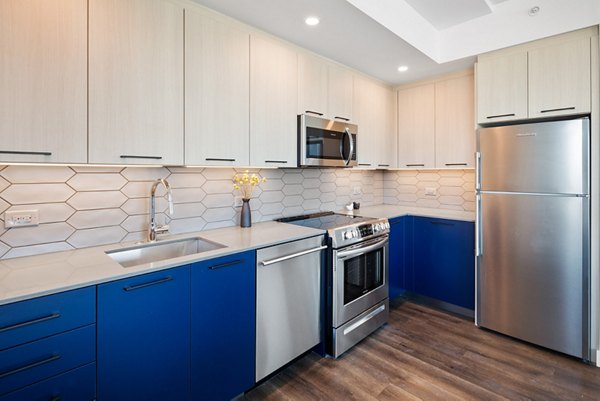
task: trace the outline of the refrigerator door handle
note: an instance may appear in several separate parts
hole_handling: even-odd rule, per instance
[[[481,195],[477,193],[476,198],[476,213],[475,236],[475,257],[479,257],[483,255],[482,232],[482,218],[481,199]]]
[[[476,151],[475,156],[476,165],[475,169],[476,181],[475,186],[476,184],[476,190],[479,190],[481,187],[480,183],[481,175],[481,153]]]

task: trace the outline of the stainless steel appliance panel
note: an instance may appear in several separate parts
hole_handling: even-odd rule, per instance
[[[256,327],[256,381],[260,380],[321,342],[320,314],[321,300],[321,268],[324,237],[320,236],[257,250]]]
[[[349,167],[356,166],[358,162],[357,156],[358,148],[357,144],[358,126],[349,123],[312,116],[303,114],[298,116],[298,160],[299,166],[312,167],[310,166]]]
[[[375,305],[340,327],[334,328],[333,339],[334,343],[333,352],[333,357],[337,358],[353,346],[362,340],[367,336],[387,322],[389,317],[389,300],[387,299]]]
[[[589,172],[589,118],[583,118],[574,120],[547,122],[488,128],[481,128],[478,133],[480,159],[478,163],[481,190],[488,191],[576,194],[589,194],[588,176]]]
[[[351,246],[333,251],[333,289],[332,293],[333,311],[333,326],[338,327],[349,321],[369,308],[387,298],[389,294],[388,274],[388,234]],[[349,274],[369,275],[373,274],[369,269],[377,270],[377,266],[381,268],[381,284],[375,288],[364,290],[364,294],[347,303],[346,282],[353,279]],[[356,258],[360,258],[357,262],[358,272],[347,272],[347,263]],[[363,281],[369,281],[370,278],[365,277]]]
[[[587,358],[588,347],[587,296],[587,275],[589,259],[588,242],[589,201],[588,197],[481,193],[480,198],[479,233],[477,267],[477,324],[502,333],[575,356]]]

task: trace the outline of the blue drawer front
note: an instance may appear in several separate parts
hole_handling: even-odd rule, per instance
[[[85,327],[5,350],[0,353],[0,394],[4,394],[47,378],[95,361],[96,347],[96,328],[94,324]]]
[[[0,351],[5,349],[69,330],[94,323],[96,319],[95,305],[96,291],[94,286],[85,288],[0,306]]]
[[[67,401],[93,401],[96,397],[96,367],[95,362],[81,367],[29,386],[6,395],[0,398],[0,401],[50,401],[54,400]]]

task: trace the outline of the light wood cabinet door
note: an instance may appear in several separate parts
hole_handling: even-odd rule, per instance
[[[299,53],[298,58],[298,114],[309,114],[327,118],[328,116],[327,110],[328,96],[328,66],[326,62],[316,57]]]
[[[482,124],[523,119],[528,117],[528,87],[527,78],[528,70],[527,51],[505,55],[493,56],[478,61],[477,70],[477,107],[478,113],[477,122]]]
[[[398,90],[398,168],[435,168],[435,150],[435,116],[434,83],[410,88]]]
[[[297,167],[297,55],[291,48],[267,38],[251,34],[250,121],[250,158],[252,166],[289,167]]]
[[[590,89],[591,85],[590,54],[590,37],[585,37],[529,51],[529,118],[586,113],[591,111]]]
[[[241,30],[234,26],[217,20],[203,13],[187,9],[185,16],[185,101],[185,164],[190,165],[249,166],[249,77],[250,71],[249,46],[249,33]]]
[[[349,122],[353,122],[353,112],[352,108],[353,104],[353,76],[352,72],[336,65],[329,65],[328,70],[328,113],[330,118]]]
[[[87,1],[83,0],[1,0],[0,8],[0,161],[17,162],[86,163],[87,157]]]
[[[394,121],[395,117],[395,94],[391,89],[361,77],[355,77],[354,86],[354,121],[358,126],[358,135],[357,154],[359,167],[387,168],[396,166],[397,138]]]
[[[475,141],[474,96],[474,83],[472,75],[435,82],[435,130],[436,168],[469,168],[474,166]]]
[[[89,162],[94,163],[142,164],[183,164],[183,114],[183,6],[164,0],[89,0]]]

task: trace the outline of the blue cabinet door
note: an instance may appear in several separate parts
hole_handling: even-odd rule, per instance
[[[184,401],[189,398],[190,359],[190,271],[189,266],[185,266],[117,281],[98,286],[97,341],[98,401],[169,400]]]
[[[218,401],[231,399],[254,385],[255,355],[255,251],[249,251],[203,262],[192,265],[192,307],[191,333],[192,399]]]
[[[474,223],[432,218],[414,217],[413,225],[413,256],[414,292],[420,294],[469,309],[474,309]]]
[[[407,289],[406,252],[405,242],[406,238],[405,231],[407,221],[410,217],[406,217],[394,218],[389,221],[390,225],[389,244],[389,291],[390,299],[396,298],[404,293]]]

